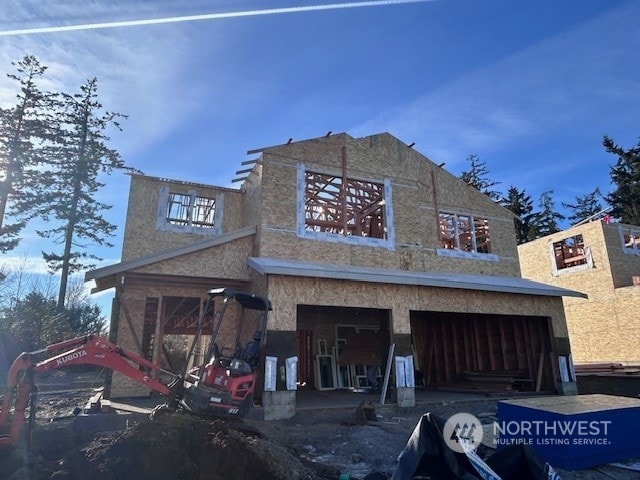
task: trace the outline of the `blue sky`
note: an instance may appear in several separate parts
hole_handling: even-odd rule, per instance
[[[388,131],[458,176],[468,166],[467,155],[477,154],[504,191],[511,185],[523,188],[536,200],[543,191],[553,190],[557,207],[597,188],[610,192],[609,167],[616,159],[602,148],[602,135],[607,134],[628,149],[640,138],[640,3],[636,1],[584,0],[517,2],[510,0],[454,0],[366,2],[366,7],[335,1],[160,0],[131,2],[127,0],[4,0],[0,5],[0,64],[6,73],[12,71],[10,64],[31,53],[48,67],[49,87],[72,91],[89,77],[99,78],[101,101],[107,109],[129,115],[122,132],[113,132],[111,144],[129,165],[149,175],[228,186],[250,149],[321,136],[330,130],[358,137]],[[98,199],[115,206],[105,216],[119,226],[114,248],[94,251],[108,264],[119,262],[129,183],[127,175],[113,174]],[[34,33],[15,33],[19,30],[176,17],[210,15],[209,20]],[[0,261],[4,266],[30,257],[29,269],[44,270],[39,251],[53,249],[28,230],[20,248]],[[0,80],[0,104],[10,104],[15,96],[14,85],[3,76]],[[326,7],[296,12],[289,11],[312,4]],[[269,13],[248,15],[244,12],[271,9]],[[213,18],[225,12],[228,18]]]

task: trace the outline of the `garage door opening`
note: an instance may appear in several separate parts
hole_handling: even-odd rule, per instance
[[[517,316],[436,312],[411,312],[411,324],[415,355],[415,364],[418,386],[443,390],[479,392],[556,392],[556,375],[554,371],[554,354],[552,350],[550,320],[545,317]]]
[[[375,366],[377,379],[382,380],[390,343],[389,310],[364,308],[299,305],[297,311],[297,346],[299,387],[318,390],[349,390],[356,391],[371,388],[367,378],[367,365]]]

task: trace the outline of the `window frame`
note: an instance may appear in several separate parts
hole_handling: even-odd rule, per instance
[[[583,234],[577,233],[578,234],[565,236],[555,241],[549,241],[549,255],[552,268],[552,272],[553,276],[558,276],[577,272],[593,268],[594,264],[591,252],[589,245],[585,242]],[[573,240],[573,245],[569,244],[567,248],[570,250],[576,249],[576,252],[568,252],[574,256],[568,257],[564,256],[564,247],[561,251],[563,256],[562,260],[566,265],[560,265],[558,259],[558,247],[569,240]],[[573,259],[577,257],[583,257],[578,259]]]
[[[628,254],[640,256],[640,228],[626,227],[619,225],[618,227],[620,240],[623,253]],[[629,247],[625,238],[625,232],[628,232],[629,238]]]
[[[190,233],[204,235],[217,235],[221,234],[222,216],[222,211],[224,200],[223,194],[218,192],[213,195],[204,195],[193,189],[183,192],[178,189],[173,191],[169,186],[164,186],[160,189],[156,227],[159,230],[180,233]],[[213,222],[201,220],[203,208],[213,208]],[[180,215],[174,217],[172,213],[174,210],[173,206],[177,206]],[[206,200],[203,205],[199,200]],[[184,201],[189,199],[189,205]],[[208,212],[207,216],[212,214]]]
[[[395,240],[393,214],[392,190],[390,180],[385,178],[382,182],[368,179],[362,179],[354,177],[347,177],[347,181],[353,185],[358,183],[375,185],[381,187],[382,198],[380,198],[383,215],[382,219],[384,232],[383,238],[353,234],[349,233],[354,231],[358,232],[358,228],[351,222],[352,228],[347,227],[347,231],[333,232],[309,228],[307,221],[308,204],[307,197],[308,173],[339,179],[341,175],[315,169],[307,169],[304,163],[299,163],[297,167],[297,235],[301,238],[337,243],[386,248],[390,250],[395,250]]]
[[[467,213],[462,213],[446,210],[437,212],[438,246],[436,249],[438,255],[461,258],[497,261],[499,257],[492,250],[489,223],[489,217]],[[450,242],[448,246],[444,243],[446,242],[444,235],[445,232],[449,232]],[[468,235],[468,240],[463,244],[463,235]],[[483,238],[486,240],[479,245],[479,239]]]

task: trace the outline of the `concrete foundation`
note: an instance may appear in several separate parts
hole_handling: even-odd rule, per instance
[[[558,385],[558,393],[562,395],[577,395],[578,393],[578,387],[577,382],[559,382]]]
[[[407,408],[416,406],[415,393],[415,389],[412,387],[399,387],[396,392],[397,398],[397,404],[400,408],[404,407]]]
[[[268,392],[264,391],[262,396],[262,400],[264,408],[264,420],[279,420],[291,418],[296,414],[296,391],[276,391]]]

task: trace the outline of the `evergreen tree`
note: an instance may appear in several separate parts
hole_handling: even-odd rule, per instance
[[[36,83],[46,70],[34,56],[25,56],[21,61],[13,63],[18,73],[6,75],[18,83],[20,88],[15,105],[0,110],[0,251],[5,252],[15,248],[20,240],[18,236],[23,227],[33,205],[40,200],[39,189],[48,180],[37,167],[41,164],[45,150],[42,146],[43,142],[51,137],[52,132],[55,128],[55,118],[52,114],[57,95],[40,90]],[[16,223],[10,224],[6,222],[6,216],[11,216]]]
[[[123,115],[116,113],[104,112],[97,98],[98,81],[94,77],[81,86],[79,92],[73,95],[62,94],[65,110],[61,113],[62,125],[59,136],[56,140],[57,162],[50,173],[52,182],[42,201],[42,206],[38,212],[45,221],[51,218],[59,222],[58,226],[38,232],[41,236],[52,239],[63,247],[60,253],[42,252],[51,272],[60,272],[61,280],[57,304],[60,308],[64,305],[69,275],[82,269],[94,267],[93,260],[101,260],[96,256],[81,250],[89,244],[104,246],[113,246],[105,239],[113,234],[116,226],[105,220],[100,213],[112,207],[94,200],[95,193],[105,185],[97,180],[100,173],[110,174],[115,169],[128,170],[117,151],[106,146],[109,138],[104,131],[111,126],[120,129],[118,121]]]
[[[610,174],[612,182],[616,187],[615,190],[606,196],[606,200],[612,208],[611,213],[613,217],[619,218],[621,222],[634,225],[640,225],[640,139],[635,147],[625,150],[615,143],[612,139],[605,135],[603,139],[603,144],[607,152],[617,155],[618,159],[615,165],[610,167]]]
[[[61,309],[57,307],[56,299],[36,290],[32,290],[22,298],[14,299],[10,306],[3,307],[0,311],[0,369],[7,366],[20,353],[24,351],[33,351],[67,339],[91,333],[100,333],[104,330],[105,320],[98,306],[90,304],[86,298]]]
[[[525,193],[525,190],[520,191],[517,187],[512,186],[508,189],[507,196],[500,201],[500,204],[513,212],[516,217],[514,220],[517,242],[518,244],[522,244],[532,239],[532,223],[535,217],[533,210],[533,203],[531,197]]]
[[[80,276],[73,276],[68,285],[64,309],[69,327],[75,336],[93,333],[104,335],[106,332],[106,320],[102,314],[100,307],[92,303],[84,287],[84,282]]]
[[[74,336],[78,336],[93,333],[100,334],[104,333],[105,327],[105,320],[102,315],[100,307],[87,301],[83,302],[70,304],[65,307],[66,320],[69,328]]]
[[[561,231],[562,229],[558,223],[565,219],[565,217],[555,210],[555,203],[553,200],[553,191],[547,191],[540,195],[539,203],[540,211],[534,216],[531,234],[533,238],[539,238]]]
[[[571,214],[566,218],[570,221],[571,225],[574,225],[601,212],[603,209],[599,199],[603,198],[598,187],[595,190],[588,194],[581,196],[575,198],[575,204],[569,204],[563,202],[563,206],[571,211]]]
[[[42,293],[33,291],[21,299],[16,299],[13,307],[2,312],[0,319],[0,344],[9,349],[8,360],[15,358],[21,351],[32,351],[43,347],[48,344],[57,342],[69,337],[70,332],[65,323],[63,314],[59,312],[53,299],[45,297]]]
[[[463,171],[460,176],[461,179],[481,192],[488,196],[493,200],[496,201],[500,200],[501,196],[500,192],[491,189],[500,183],[493,181],[488,178],[489,173],[485,162],[482,162],[477,155],[473,154],[467,157],[467,160],[470,164],[470,171]]]

